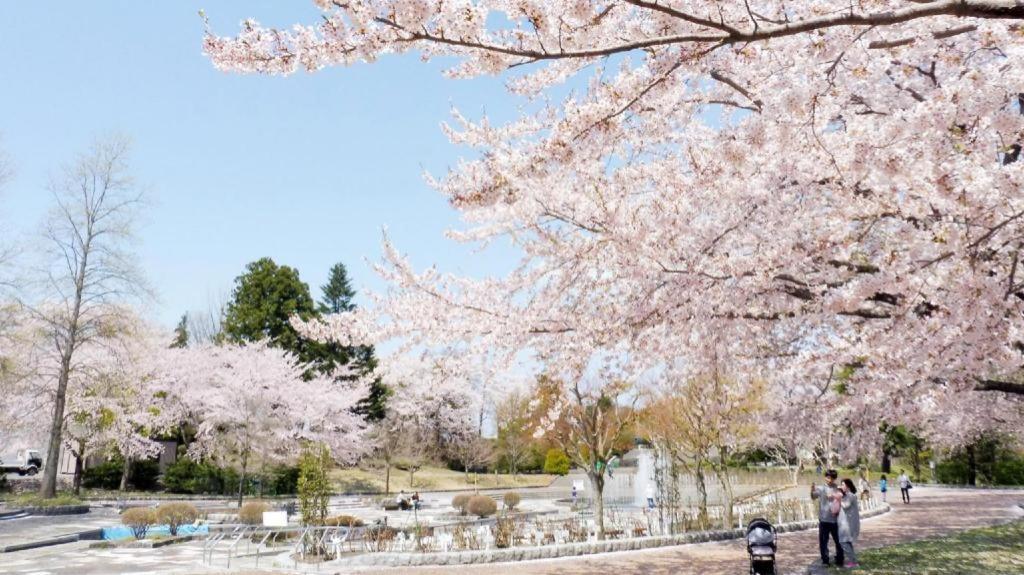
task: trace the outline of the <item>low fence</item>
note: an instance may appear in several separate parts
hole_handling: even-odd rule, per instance
[[[431,551],[430,546],[397,548],[389,552],[351,555],[325,564],[328,569],[336,570],[340,567],[454,565],[546,559],[610,552],[634,550],[741,538],[745,536],[745,529],[738,527],[728,529],[706,530],[664,535],[649,534],[641,536],[611,537],[599,541],[592,530],[566,528],[562,534],[552,533],[552,539],[541,538],[538,544],[501,546],[496,537],[489,539],[486,532],[479,530],[476,540],[482,544],[460,549],[457,544],[449,550],[438,549]],[[814,528],[818,524],[816,512],[812,519],[776,524],[776,529],[782,533]],[[886,503],[867,503],[861,517],[865,519],[887,512],[890,508]]]

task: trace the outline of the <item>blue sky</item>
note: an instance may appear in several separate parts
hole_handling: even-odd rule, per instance
[[[244,17],[255,17],[264,24],[283,25],[316,19],[318,13],[309,0],[96,2],[4,2],[0,12],[0,137],[17,170],[15,179],[0,193],[0,214],[8,233],[26,235],[36,230],[48,204],[47,177],[97,137],[115,130],[133,137],[132,171],[155,201],[140,230],[139,254],[148,277],[160,294],[152,315],[171,326],[183,311],[205,309],[210,299],[226,294],[246,263],[266,255],[297,268],[317,296],[331,264],[345,261],[359,290],[384,288],[365,260],[379,261],[381,231],[386,225],[396,244],[418,267],[436,264],[443,270],[478,276],[504,272],[515,262],[515,253],[506,246],[491,247],[485,257],[443,238],[443,230],[459,225],[454,211],[422,181],[423,170],[440,175],[468,151],[450,146],[438,127],[454,105],[474,117],[484,112],[500,121],[512,117],[520,103],[505,93],[501,79],[445,80],[439,63],[424,64],[415,56],[385,58],[378,63],[285,78],[229,75],[214,70],[201,53],[202,23],[196,12],[204,7],[216,32],[231,34]]]

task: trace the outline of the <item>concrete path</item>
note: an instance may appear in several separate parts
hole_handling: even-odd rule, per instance
[[[9,545],[13,545],[56,538],[85,531],[102,528],[120,523],[116,510],[108,508],[94,508],[89,513],[72,515],[52,516],[30,516],[22,518],[4,520],[0,521],[0,549]],[[4,555],[0,555],[0,573],[2,569]]]
[[[725,542],[609,554],[584,558],[567,558],[555,560],[444,568],[390,569],[375,568],[361,573],[408,573],[412,575],[440,575],[448,573],[462,575],[517,575],[521,574],[588,575],[603,573],[648,575],[671,574],[731,575],[746,572],[748,560],[742,541]],[[900,503],[898,493],[891,512],[864,522],[859,548],[868,548],[927,538],[1024,517],[1024,511],[1017,505],[1024,502],[1024,491],[947,489],[915,487],[911,506]],[[809,566],[819,562],[816,530],[781,535],[779,539],[779,574],[805,574]]]

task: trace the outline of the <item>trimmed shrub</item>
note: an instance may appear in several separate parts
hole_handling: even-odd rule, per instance
[[[326,526],[338,527],[336,526],[361,527],[365,525],[363,520],[357,517],[349,515],[336,515],[338,516],[327,517],[323,523]]]
[[[270,506],[265,502],[246,502],[240,509],[238,515],[240,523],[250,525],[259,525],[263,523],[263,513],[270,510]]]
[[[936,465],[936,480],[941,484],[964,485],[968,484],[968,478],[969,472],[967,464],[963,461],[954,460],[950,461],[945,461],[941,462]]]
[[[83,487],[97,489],[115,490],[119,488],[123,469],[123,462],[119,459],[111,459],[98,465],[92,466],[84,470],[82,478],[82,483]]]
[[[488,517],[494,515],[497,510],[497,504],[491,497],[477,495],[470,498],[467,507],[469,514],[482,518]]]
[[[189,524],[194,522],[199,518],[199,513],[196,507],[188,503],[180,502],[164,503],[156,508],[156,518],[158,523],[163,524],[168,524],[170,535],[177,535],[178,528],[183,525]]]
[[[466,515],[468,512],[467,506],[471,497],[470,495],[466,494],[458,494],[453,497],[452,502],[452,507],[458,511],[462,515]]]
[[[222,470],[214,465],[204,462],[197,462],[187,457],[180,457],[165,470],[163,481],[168,492],[175,493],[194,494],[225,493],[225,486]],[[237,482],[233,485],[237,487]]]
[[[160,473],[159,462],[155,460],[143,460],[133,462],[131,472],[129,478],[129,484],[137,490],[146,491],[158,489],[158,480]]]
[[[122,523],[130,528],[135,538],[140,540],[145,538],[148,532],[149,528],[157,522],[156,515],[152,509],[139,507],[141,508],[130,508],[121,513],[121,519]]]
[[[566,475],[570,472],[571,463],[567,455],[561,449],[553,448],[548,450],[545,458],[544,467],[544,472],[548,474],[561,475]]]
[[[1019,486],[1024,485],[1024,458],[1018,457],[1014,457],[1008,454],[1005,458],[1000,460],[995,463],[993,482],[996,485],[1006,485]]]
[[[516,492],[508,492],[503,495],[503,503],[506,509],[513,510],[520,504],[521,500],[521,496]]]
[[[273,495],[280,495],[293,494],[297,493],[297,487],[300,470],[298,466],[283,466],[276,469],[271,483]]]

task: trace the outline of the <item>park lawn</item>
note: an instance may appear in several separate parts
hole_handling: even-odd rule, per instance
[[[549,485],[557,476],[542,474],[521,474],[514,478],[508,474],[470,474],[468,485],[463,473],[445,468],[432,466],[422,468],[414,474],[414,484],[410,485],[408,472],[393,468],[391,472],[390,491],[394,493],[402,490],[409,491],[418,491],[508,488],[541,487]],[[362,467],[336,470],[330,475],[334,481],[334,491],[344,493],[383,493],[385,485],[385,473],[383,469]]]
[[[968,574],[1001,575],[1019,575],[1024,572],[1024,520],[1007,524],[970,530],[951,536],[920,541],[867,550],[859,554],[861,568],[852,572],[864,575],[964,575]]]
[[[29,493],[17,495],[8,494],[1,498],[7,505],[13,508],[28,507],[49,507],[62,506],[81,505],[83,501],[71,493],[65,492],[59,492],[56,497],[48,499],[44,499],[35,493]]]

